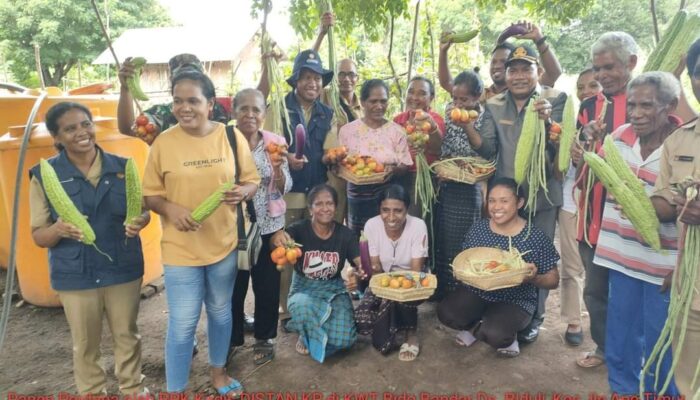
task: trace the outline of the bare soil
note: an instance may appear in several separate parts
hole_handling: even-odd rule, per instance
[[[557,395],[576,396],[580,399],[587,399],[591,393],[608,394],[605,366],[585,371],[575,365],[575,359],[582,351],[594,348],[588,334],[588,318],[584,316],[586,339],[580,348],[566,346],[563,339],[565,325],[560,321],[559,293],[556,289],[549,296],[546,319],[538,340],[533,344],[521,347],[521,355],[513,359],[497,358],[493,349],[483,343],[477,343],[468,349],[455,344],[453,331],[441,325],[435,315],[436,303],[425,303],[419,307],[419,337],[421,341],[421,353],[414,362],[399,362],[397,352],[384,357],[373,349],[368,338],[361,337],[352,350],[329,358],[323,365],[295,352],[296,335],[279,330],[276,359],[257,369],[253,362],[252,345],[255,339],[247,335],[246,343],[235,355],[229,365],[229,373],[243,382],[246,391],[258,393],[257,397],[251,396],[247,400],[278,400],[277,393],[295,393],[284,400],[337,400],[366,400],[460,400],[455,395],[469,397],[474,400],[534,400],[555,399]],[[12,309],[5,345],[0,356],[0,393],[4,399],[11,393],[30,395],[55,395],[60,392],[74,392],[70,332],[61,308],[41,308],[26,304]],[[167,323],[167,308],[164,292],[152,297],[142,300],[138,323],[143,342],[143,372],[146,376],[145,383],[152,393],[165,391],[164,356],[164,342]],[[197,331],[201,351],[193,360],[190,388],[193,392],[211,393],[208,377],[205,320],[204,314]],[[117,393],[117,384],[113,377],[114,364],[108,327],[105,322],[103,342],[103,363],[110,376],[109,389]],[[4,288],[6,270],[0,270],[0,287]],[[247,308],[252,308],[252,289],[247,300]],[[508,396],[508,392],[518,394],[519,398]],[[427,396],[445,396],[440,399]]]

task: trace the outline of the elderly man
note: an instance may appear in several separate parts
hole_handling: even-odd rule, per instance
[[[670,299],[669,292],[663,284],[666,276],[671,274],[676,264],[678,234],[674,220],[664,221],[659,230],[663,252],[657,252],[644,242],[613,198],[608,198],[605,203],[600,231],[593,263],[609,270],[609,289],[605,356],[607,363],[609,385],[612,392],[622,395],[636,395],[639,391],[641,366],[649,356],[657,341],[666,319]],[[628,85],[626,106],[627,116],[630,123],[622,125],[612,133],[615,145],[624,160],[644,184],[647,191],[651,193],[659,172],[664,140],[681,125],[681,119],[671,114],[677,108],[681,85],[672,74],[664,72],[647,72],[633,79]],[[644,377],[646,390],[657,393],[667,376],[671,365],[671,356],[668,352],[662,364],[661,376],[648,375]],[[665,394],[678,395],[676,388],[672,385]],[[660,386],[654,387],[655,377],[659,380]]]
[[[595,79],[602,85],[602,92],[583,101],[581,105],[578,117],[579,124],[583,127],[588,147],[595,151],[599,150],[604,136],[627,122],[626,105],[626,88],[637,62],[638,45],[629,34],[622,32],[606,32],[590,48]],[[597,347],[594,351],[586,352],[577,361],[577,365],[584,368],[597,367],[605,362],[605,340],[608,292],[608,269],[595,264],[593,260],[599,233],[605,199],[605,191],[601,183],[595,183],[587,199],[586,195],[589,191],[583,188],[578,202],[579,226],[577,237],[579,241],[579,251],[586,273],[584,292],[584,300],[590,316],[591,336]],[[577,147],[572,147],[572,159],[576,165],[581,163],[581,153]]]
[[[525,24],[528,30],[525,34],[517,36],[518,39],[528,39],[532,41],[537,48],[541,61],[544,72],[539,79],[541,84],[547,86],[553,86],[558,78],[561,74],[561,67],[556,56],[551,48],[546,42],[547,37],[543,35],[540,29],[537,25],[527,22],[518,22]],[[489,98],[504,92],[507,88],[505,70],[505,63],[514,47],[511,43],[505,42],[498,45],[492,50],[490,64],[489,73],[492,80],[492,85],[486,88],[481,96],[480,101],[483,105]],[[452,93],[453,82],[447,61],[449,48],[452,44],[451,40],[440,44],[439,61],[439,67],[438,74],[440,86],[449,93]]]
[[[675,221],[681,209],[686,205],[686,209],[681,218],[682,223],[693,226],[700,225],[700,201],[694,200],[686,202],[685,198],[675,195],[671,189],[671,185],[683,182],[689,175],[696,181],[700,181],[700,124],[695,120],[682,126],[664,141],[660,162],[660,173],[655,185],[655,192],[652,198],[657,214],[662,222],[671,222]],[[700,381],[695,381],[695,385],[691,386],[700,358],[700,273],[695,282],[693,296],[685,329],[685,338],[679,358],[674,360],[677,364],[675,371],[675,382],[681,394],[689,398],[700,389]],[[688,52],[687,67],[695,97],[700,102],[700,40],[696,40]],[[674,350],[678,343],[674,340]],[[677,280],[673,284],[679,284]]]
[[[483,158],[492,159],[498,152],[497,177],[514,177],[514,162],[517,143],[520,136],[525,113],[533,95],[539,95],[540,99],[534,105],[541,119],[547,120],[547,126],[551,120],[560,121],[567,95],[551,88],[542,86],[537,82],[543,72],[534,50],[525,46],[519,46],[512,51],[505,63],[507,91],[491,98],[486,102],[484,111],[475,125],[482,137],[481,146],[475,149]],[[549,142],[546,149],[548,177],[547,183],[548,195],[541,190],[536,204],[529,204],[525,206],[534,211],[533,223],[544,231],[553,240],[558,210],[562,203],[562,185],[560,179],[556,177],[554,164],[558,151],[558,144]],[[548,290],[539,288],[538,299],[538,307],[529,325],[519,333],[518,341],[525,343],[534,342],[539,334],[539,327],[543,321]]]

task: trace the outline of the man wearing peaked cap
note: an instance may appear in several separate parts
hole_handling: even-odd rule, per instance
[[[533,96],[538,95],[539,99],[533,104],[540,118],[546,121],[547,131],[552,120],[560,123],[567,94],[539,84],[538,80],[543,74],[536,51],[527,45],[517,45],[506,58],[506,91],[490,98],[485,104],[484,111],[475,125],[482,137],[482,146],[476,150],[483,158],[490,159],[498,154],[496,177],[514,178],[515,166],[515,154],[526,110]],[[556,156],[559,149],[556,143],[548,141],[546,145],[547,194],[540,188],[536,204],[527,204],[526,209],[533,213],[532,223],[544,231],[553,241],[558,211],[563,202],[561,177],[555,165]],[[539,333],[539,327],[544,320],[545,302],[548,293],[548,289],[538,288],[538,300],[537,308],[529,324],[524,325],[518,335],[518,342],[523,343],[530,343],[535,341]],[[528,182],[524,182],[523,185],[527,191]]]

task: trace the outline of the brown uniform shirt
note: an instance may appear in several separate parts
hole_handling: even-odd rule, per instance
[[[686,177],[691,177],[696,180],[700,180],[700,124],[697,119],[680,127],[664,141],[660,164],[660,173],[656,181],[654,196],[659,196],[674,204],[672,200],[673,194],[671,189],[672,185],[684,181]],[[691,307],[693,310],[700,311],[700,273],[695,283],[695,293]]]

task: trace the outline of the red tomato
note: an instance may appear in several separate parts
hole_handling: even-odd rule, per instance
[[[146,126],[150,122],[148,118],[143,113],[136,118],[135,122],[137,126]]]
[[[150,134],[155,132],[157,128],[156,127],[153,123],[149,123],[145,125],[146,132]]]

